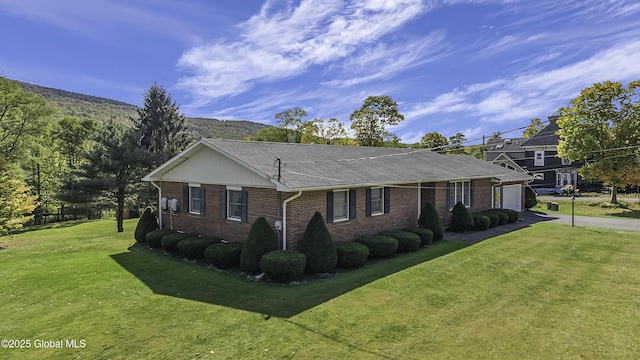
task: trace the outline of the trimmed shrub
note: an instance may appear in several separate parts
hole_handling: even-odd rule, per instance
[[[228,269],[236,267],[239,265],[241,251],[243,244],[240,242],[221,242],[219,243],[215,243],[207,247],[204,252],[205,258],[207,262],[220,269]]]
[[[388,257],[395,253],[398,247],[398,240],[392,237],[378,234],[379,235],[375,235],[363,236],[356,239],[356,242],[363,244],[367,246],[369,250],[369,257]]]
[[[411,232],[403,231],[384,231],[379,234],[389,236],[394,238],[398,241],[398,245],[397,252],[410,252],[417,251],[421,243],[421,239],[419,235]]]
[[[490,227],[494,227],[498,226],[500,221],[500,217],[497,215],[489,211],[483,211],[479,213],[477,213],[488,217],[490,220]]]
[[[517,211],[509,209],[497,209],[507,214],[509,218],[508,221],[508,223],[515,223],[518,221],[519,215]]]
[[[529,210],[530,209],[536,206],[538,202],[537,199],[537,195],[533,189],[529,186],[525,186],[525,204],[524,202],[525,209]]]
[[[494,214],[498,216],[499,218],[498,226],[499,225],[503,225],[508,223],[509,219],[509,215],[499,209],[490,209],[492,210],[487,210],[486,212]]]
[[[176,233],[176,231],[167,229],[162,229],[164,230],[155,230],[150,232],[146,234],[145,239],[151,248],[162,248],[161,241],[162,237],[166,235]]]
[[[302,275],[306,266],[306,256],[299,252],[291,250],[278,250],[265,253],[260,260],[260,268],[266,275],[270,279],[277,282],[289,282],[299,279]]]
[[[480,213],[474,213],[472,215],[474,223],[474,230],[486,230],[490,228],[491,224],[491,220],[487,215]]]
[[[434,206],[428,201],[423,208],[421,212],[420,216],[418,220],[418,227],[425,228],[431,230],[433,234],[433,241],[436,242],[442,240],[444,233],[444,228],[440,216]]]
[[[300,247],[301,252],[306,255],[306,265],[308,270],[315,273],[330,272],[334,269],[337,263],[337,255],[335,245],[329,233],[324,220],[319,212],[315,212],[306,229],[301,242]]]
[[[177,232],[164,235],[161,240],[161,245],[163,249],[167,252],[174,253],[178,253],[178,248],[177,246],[179,242],[188,238],[197,237],[197,234],[185,233],[180,233]]]
[[[194,237],[185,239],[177,244],[177,249],[179,253],[187,258],[192,259],[204,259],[205,257],[204,250],[209,246],[216,243],[220,243],[222,239],[210,236],[206,236],[204,237]]]
[[[263,255],[269,252],[277,249],[277,238],[275,233],[264,217],[258,217],[252,225],[248,235],[247,239],[243,244],[240,260],[240,270],[250,274],[256,274],[260,272],[260,260]]]
[[[139,220],[135,230],[134,237],[137,242],[146,242],[146,234],[150,232],[158,229],[158,225],[156,217],[151,207],[147,207],[144,211],[142,215]]]
[[[474,227],[473,219],[463,203],[458,201],[452,210],[452,228],[454,231],[461,232],[472,230]]]
[[[420,246],[427,246],[433,243],[433,232],[430,230],[425,228],[415,227],[409,227],[411,228],[406,228],[402,230],[405,231],[411,232],[420,236],[421,241]]]
[[[348,268],[354,268],[361,267],[365,265],[369,254],[369,248],[365,245],[357,242],[349,241],[335,243],[336,250],[337,254],[337,262],[338,266]]]

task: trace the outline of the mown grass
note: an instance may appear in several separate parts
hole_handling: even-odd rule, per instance
[[[605,200],[586,201],[580,200],[576,200],[574,205],[575,207],[575,215],[586,216],[627,218],[640,219],[640,203],[633,201],[619,201],[619,204],[612,204]],[[544,211],[542,212],[565,214],[570,215],[572,203],[569,199],[564,200],[554,199],[553,202],[557,202],[559,205],[559,211],[553,211],[547,210],[547,201],[539,201],[538,205],[530,210],[535,211]]]
[[[288,358],[331,359],[348,357],[356,359],[489,358],[637,358],[640,353],[640,275],[640,241],[636,233],[588,228],[576,228],[542,223],[470,246],[446,241],[434,247],[307,284],[291,286],[258,283],[135,247],[128,251],[135,222],[127,221],[125,234],[116,234],[113,222],[105,221],[80,224],[71,228],[37,231],[0,239],[2,272],[0,301],[3,305],[2,338],[29,339],[86,339],[85,349],[0,349],[0,358],[86,358],[97,359],[130,358],[168,359],[185,358]]]

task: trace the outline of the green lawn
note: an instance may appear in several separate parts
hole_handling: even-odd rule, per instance
[[[640,204],[636,201],[619,201],[619,205],[614,205],[604,199],[600,201],[586,201],[576,200],[574,205],[575,207],[575,215],[585,216],[631,218],[640,219]],[[566,199],[554,199],[551,201],[559,203],[559,211],[551,211],[547,210],[547,201],[539,201],[538,205],[530,210],[535,211],[541,211],[553,214],[553,213],[566,214],[571,215],[571,200],[564,198]]]
[[[0,299],[3,310],[0,332],[2,339],[31,339],[32,349],[0,349],[0,358],[72,358],[95,359],[132,358],[166,359],[273,358],[332,359],[348,357],[353,359],[494,358],[595,358],[636,359],[640,354],[640,240],[637,233],[589,228],[576,228],[542,223],[470,246],[446,241],[428,249],[302,285],[291,286],[257,283],[137,247],[130,248],[135,223],[127,220],[125,234],[116,234],[114,221],[98,221],[64,228],[35,231],[0,239],[1,280]],[[86,340],[85,349],[33,349],[34,340],[64,340],[68,339]]]

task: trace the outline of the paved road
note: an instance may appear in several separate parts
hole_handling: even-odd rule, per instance
[[[549,214],[542,212],[525,211],[520,213],[520,218],[518,222],[513,224],[508,224],[496,227],[483,231],[478,231],[463,233],[446,232],[444,239],[472,243],[526,227],[542,221],[560,224],[571,225],[571,215],[554,214]],[[576,227],[583,226],[598,227],[634,231],[640,232],[640,219],[612,218],[575,216],[574,223]]]

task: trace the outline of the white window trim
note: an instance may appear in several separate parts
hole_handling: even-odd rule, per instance
[[[350,210],[349,198],[350,192],[349,194],[350,189],[335,189],[337,190],[333,190],[334,195],[333,200],[333,222],[338,222],[347,221],[350,219],[349,208]],[[345,194],[346,209],[345,213],[345,217],[336,218],[335,212],[336,208],[335,204],[335,193],[337,193],[338,192],[344,192]]]
[[[197,209],[196,210],[193,205],[193,201],[194,195],[193,197],[192,189],[198,188],[199,189],[201,188],[201,184],[199,184],[189,183],[189,202],[188,207],[189,205],[189,213],[192,214],[199,215],[201,214],[199,205]],[[199,202],[203,200],[199,198]]]
[[[377,216],[382,215],[384,214],[385,198],[385,194],[384,187],[372,187],[371,190],[371,195],[373,195],[373,190],[380,190],[381,197],[380,198],[380,211],[374,212],[373,209],[373,196],[369,199],[371,203],[371,216]]]
[[[452,188],[453,192],[453,199],[451,207],[449,210],[452,210],[455,205],[459,202],[462,202],[466,208],[470,208],[472,199],[471,198],[471,180],[461,180],[459,181],[450,181],[449,183],[450,187],[453,184]],[[468,199],[469,197],[469,204],[464,203],[465,188],[466,188],[465,184],[468,183],[469,194]],[[459,200],[457,193],[457,185],[455,185],[459,183],[462,183],[462,192]]]
[[[564,158],[562,158],[561,161],[563,166],[567,166],[572,164],[571,160]]]
[[[534,153],[534,166],[544,166],[545,160],[545,151],[543,150],[536,150]],[[538,155],[540,155],[540,159],[538,159]]]
[[[231,198],[230,193],[231,191],[238,192],[239,192],[241,196],[240,199],[242,199],[242,189],[241,187],[233,186],[227,186],[226,189],[226,200],[227,214],[226,218],[229,220],[236,221],[242,221],[242,216],[238,217],[231,216]],[[240,202],[240,206],[242,209],[242,202]]]

